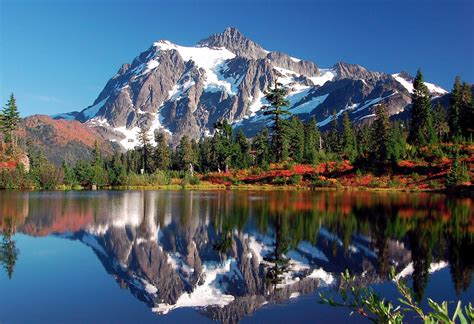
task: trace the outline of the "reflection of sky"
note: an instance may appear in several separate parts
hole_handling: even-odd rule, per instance
[[[121,290],[114,280],[107,273],[97,257],[90,248],[78,241],[72,241],[60,238],[47,237],[43,238],[34,238],[19,234],[15,237],[20,253],[12,279],[8,280],[5,271],[0,271],[0,322],[4,323],[17,322],[29,323],[48,322],[73,322],[92,323],[97,322],[134,323],[156,322],[157,318],[155,314],[150,311],[146,304],[142,303],[126,290]],[[195,311],[190,309],[183,309],[168,314],[164,319],[174,322],[194,321],[192,323],[210,322],[207,318],[197,315]]]

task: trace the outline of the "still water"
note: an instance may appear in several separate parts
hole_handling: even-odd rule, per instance
[[[471,284],[474,267],[474,200],[457,199],[435,194],[344,192],[156,191],[99,191],[92,192],[0,192],[0,323],[83,323],[210,322],[335,323],[348,321],[365,323],[364,319],[348,315],[348,311],[318,304],[320,290],[328,292],[336,289],[342,271],[348,268],[362,285],[369,285],[392,300],[397,298],[396,290],[388,278],[391,267],[413,287],[416,298],[426,302],[426,297],[442,300],[470,302],[474,300],[474,290]]]

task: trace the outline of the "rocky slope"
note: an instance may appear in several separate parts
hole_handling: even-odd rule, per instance
[[[23,137],[27,138],[33,148],[40,148],[49,160],[56,164],[59,164],[66,160],[71,162],[89,157],[96,141],[97,142],[104,153],[111,153],[113,150],[113,144],[100,134],[97,129],[91,127],[76,120],[66,121],[68,120],[55,120],[50,117],[43,115],[35,115],[25,118],[22,122],[21,128]]]
[[[178,143],[181,136],[186,134],[196,139],[211,134],[215,121],[225,118],[236,127],[243,127],[247,134],[252,135],[270,121],[260,111],[265,102],[263,92],[277,81],[289,89],[290,111],[304,119],[315,116],[320,127],[324,127],[331,121],[334,110],[339,118],[346,110],[354,122],[368,121],[374,116],[373,109],[374,105],[381,102],[387,103],[391,115],[403,111],[410,101],[413,78],[406,73],[390,74],[369,71],[360,65],[339,62],[329,69],[320,68],[315,63],[295,58],[284,53],[267,51],[258,44],[247,38],[234,28],[228,28],[221,33],[215,34],[190,47],[180,46],[165,40],[158,41],[128,64],[123,64],[117,72],[107,83],[92,105],[81,111],[56,115],[55,119],[75,119],[95,129],[105,137],[129,150],[137,144],[136,137],[141,126],[147,128],[151,136],[156,131],[166,133],[172,144]],[[447,93],[444,89],[432,84],[427,84],[434,97]]]

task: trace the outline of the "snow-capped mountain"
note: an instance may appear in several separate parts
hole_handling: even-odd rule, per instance
[[[212,134],[215,121],[225,118],[236,127],[242,127],[251,136],[270,121],[261,112],[261,107],[265,104],[264,91],[277,81],[289,89],[290,111],[304,119],[315,116],[321,128],[331,122],[333,110],[339,116],[347,110],[353,122],[367,121],[373,117],[373,106],[381,102],[387,103],[391,114],[399,113],[409,104],[413,78],[406,73],[390,74],[369,71],[362,66],[340,62],[327,69],[320,68],[315,63],[295,58],[284,53],[268,51],[243,35],[236,28],[227,28],[224,32],[212,35],[193,46],[181,46],[165,40],[158,41],[134,59],[131,64],[124,64],[108,82],[93,104],[79,112],[55,115],[55,119],[75,119],[95,128],[113,142],[117,142],[125,149],[133,148],[137,144],[136,137],[140,127],[148,127],[150,136],[156,131],[167,133],[172,144],[177,144],[183,134],[196,138]],[[426,83],[433,95],[438,96],[447,93],[443,88]]]

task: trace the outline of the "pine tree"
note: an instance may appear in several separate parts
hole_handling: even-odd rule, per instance
[[[471,86],[464,82],[462,86],[461,95],[461,123],[460,123],[463,136],[467,139],[471,138],[474,132],[474,108],[472,98],[472,93]]]
[[[381,163],[386,163],[389,159],[389,152],[388,147],[390,132],[390,125],[389,118],[386,106],[384,104],[380,104],[375,107],[375,119],[373,125],[372,137],[372,141],[374,145],[372,152],[376,162]]]
[[[214,126],[215,130],[214,138],[215,140],[215,147],[218,166],[220,170],[224,169],[227,173],[228,171],[230,162],[233,151],[233,132],[232,128],[229,123],[225,119],[220,121],[216,122]]]
[[[305,141],[304,126],[300,119],[296,116],[292,116],[290,120],[289,126],[288,131],[289,129],[289,154],[292,159],[296,162],[301,163],[303,162],[304,155]]]
[[[441,105],[439,101],[436,105],[433,110],[433,126],[437,135],[438,139],[441,141],[445,138],[449,131],[449,126],[447,120],[447,116],[446,111]]]
[[[177,165],[180,170],[189,170],[196,162],[196,158],[195,153],[193,149],[192,144],[188,136],[184,135],[180,140],[180,142],[177,148],[176,153]]]
[[[291,113],[285,108],[289,105],[289,101],[285,99],[286,95],[288,94],[288,90],[276,81],[274,87],[265,92],[265,97],[270,105],[263,107],[264,115],[270,115],[273,121],[272,148],[275,153],[276,161],[281,162],[284,157],[285,144],[287,141],[287,133],[283,122],[282,117]]]
[[[320,133],[317,127],[316,120],[313,116],[304,126],[304,158],[305,162],[310,164],[315,163],[319,146],[320,138]]]
[[[455,80],[451,94],[449,110],[448,118],[448,122],[450,130],[450,135],[452,138],[460,136],[462,134],[461,123],[461,110],[462,92],[462,88],[460,76],[456,76]]]
[[[148,130],[146,127],[142,126],[139,131],[137,136],[139,145],[139,151],[141,152],[142,162],[141,168],[143,169],[143,172],[148,173],[150,172],[150,161],[151,144],[150,139],[148,134]]]
[[[326,146],[326,150],[330,152],[338,154],[341,152],[340,143],[340,135],[339,130],[338,117],[335,111],[333,111],[332,119],[331,122],[328,133],[327,132]]]
[[[250,145],[242,129],[243,128],[239,128],[236,137],[232,159],[232,163],[233,167],[240,169],[244,169],[249,167],[251,163],[250,152]]]
[[[160,170],[167,170],[170,166],[170,150],[166,141],[164,134],[160,133],[156,133],[158,134],[155,134],[155,138],[156,146],[153,153],[153,158],[155,167]]]
[[[255,162],[257,166],[263,167],[267,166],[270,162],[270,149],[268,140],[269,136],[269,131],[265,126],[260,133],[258,133],[253,142],[253,146],[255,151]]]
[[[1,118],[0,124],[1,130],[4,136],[5,141],[8,143],[12,143],[13,146],[16,146],[16,142],[15,133],[18,127],[20,120],[20,115],[16,104],[16,100],[13,94],[11,94],[9,99],[0,116]]]
[[[348,159],[352,161],[355,159],[356,155],[356,147],[354,131],[353,131],[348,112],[346,111],[343,115],[342,141],[342,150],[344,154]]]
[[[391,161],[395,164],[397,162],[401,159],[405,157],[406,153],[406,149],[407,145],[405,136],[401,122],[390,123],[390,130],[388,148],[388,156]]]
[[[431,101],[430,100],[430,92],[424,83],[424,79],[421,70],[418,71],[413,84],[414,89],[412,96],[412,106],[410,126],[409,141],[412,144],[420,146],[435,144],[437,140],[435,131],[433,125]]]
[[[104,167],[104,161],[103,161],[101,152],[97,140],[92,151],[92,180],[91,178],[92,183],[100,187],[106,185],[108,181],[107,173]]]

